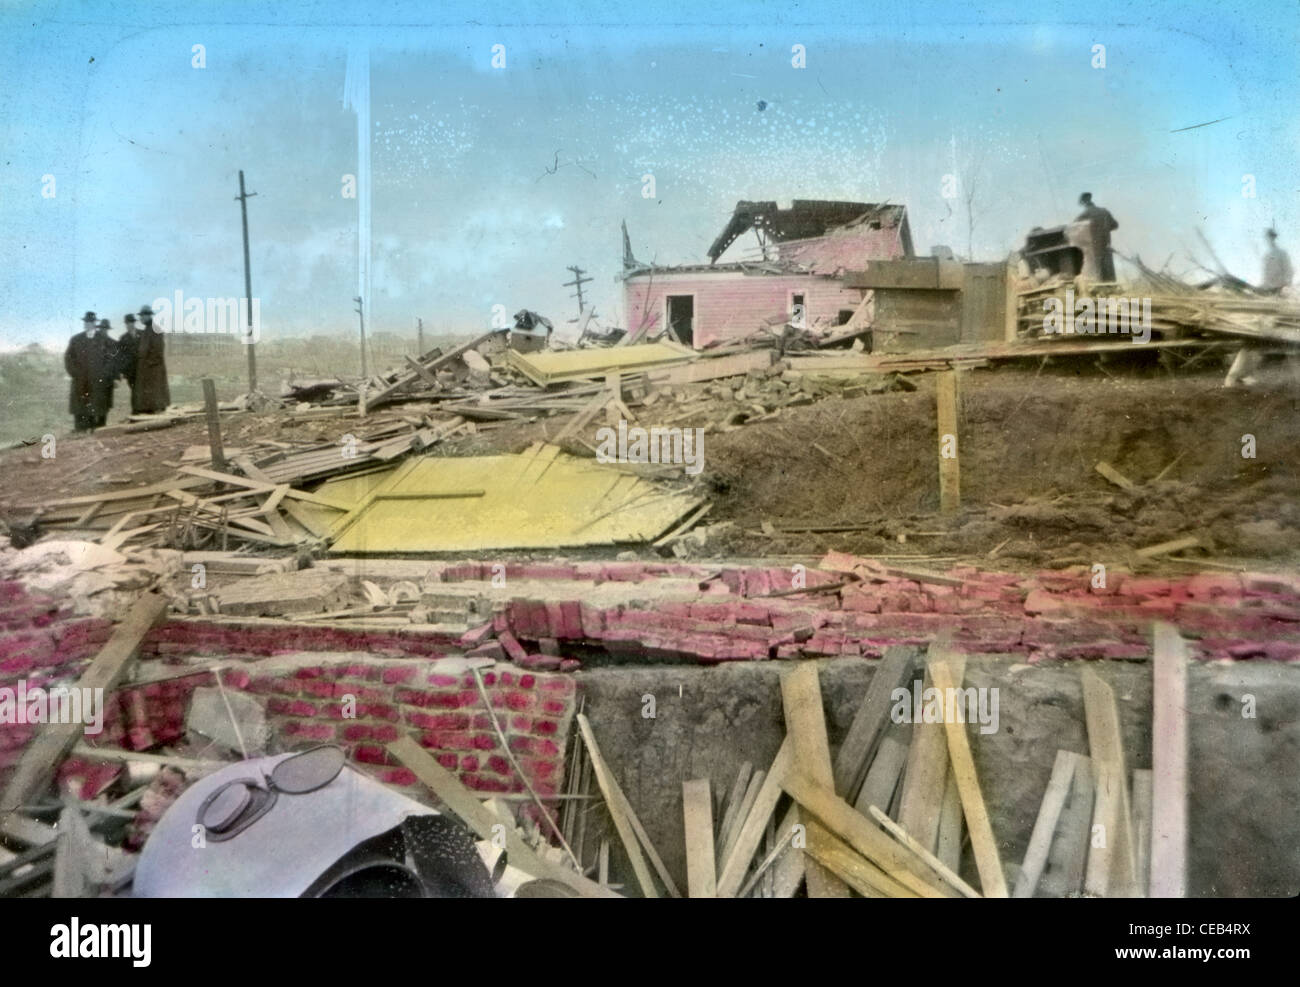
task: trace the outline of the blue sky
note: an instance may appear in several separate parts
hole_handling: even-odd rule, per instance
[[[88,307],[113,319],[157,297],[239,296],[244,291],[236,172],[248,174],[253,280],[265,335],[353,331],[357,270],[357,201],[341,195],[343,175],[357,173],[357,119],[341,102],[349,47],[371,48],[373,285],[368,324],[378,330],[468,331],[487,326],[494,305],[535,308],[561,323],[575,314],[565,266],[579,263],[596,279],[588,288],[605,325],[620,325],[620,220],[626,219],[638,257],[663,263],[698,262],[738,199],[843,198],[907,203],[918,250],[942,243],[985,260],[1007,256],[1031,227],[1070,220],[1085,189],[1117,216],[1116,249],[1181,273],[1210,258],[1195,234],[1201,226],[1230,270],[1257,278],[1263,227],[1276,223],[1284,246],[1300,250],[1297,161],[1300,144],[1300,9],[1294,4],[829,4],[422,4],[226,3],[174,5],[15,2],[0,7],[0,227],[0,346],[62,342]],[[963,201],[941,195],[945,174],[975,190],[973,231]],[[492,45],[505,45],[506,67],[492,67]],[[806,68],[791,67],[794,44],[805,46]],[[655,198],[642,197],[643,174],[655,175]],[[206,67],[193,68],[192,45],[204,45]],[[1105,68],[1093,68],[1095,44],[1105,45]],[[1254,176],[1254,197],[1242,196],[1245,175]]]

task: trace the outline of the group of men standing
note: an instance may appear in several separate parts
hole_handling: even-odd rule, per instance
[[[113,390],[118,377],[125,379],[130,389],[132,414],[162,412],[171,402],[166,368],[163,336],[153,324],[153,311],[147,304],[137,314],[126,314],[124,333],[116,339],[109,335],[111,327],[108,319],[97,320],[94,312],[84,313],[82,330],[72,336],[64,355],[65,369],[71,379],[69,409],[74,418],[74,430],[81,431],[102,427],[113,404]]]

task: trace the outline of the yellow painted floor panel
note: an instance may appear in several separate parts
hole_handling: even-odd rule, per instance
[[[567,455],[550,446],[536,446],[521,455],[454,458],[429,457],[410,459],[358,500],[358,507],[335,522],[331,553],[457,552],[496,549],[545,549],[642,542],[658,538],[702,502],[699,498],[603,465]],[[320,494],[335,498],[336,481],[323,484]],[[356,486],[336,496],[357,496]]]
[[[616,371],[631,372],[686,363],[698,358],[698,354],[689,348],[670,342],[663,341],[654,343],[564,351],[543,351],[531,353],[521,353],[511,350],[509,356],[511,364],[535,382],[542,385],[580,379],[603,377],[608,372]]]

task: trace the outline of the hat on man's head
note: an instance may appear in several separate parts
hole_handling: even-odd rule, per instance
[[[1089,192],[1085,192],[1080,194],[1079,201],[1081,203],[1090,203],[1092,199],[1092,194]]]
[[[146,304],[139,310],[138,314],[141,316],[148,316],[152,317],[154,313],[150,306]]]
[[[83,317],[83,322],[94,322],[96,319],[96,314],[92,311],[87,311]]]
[[[98,324],[98,328],[106,330],[110,329],[111,327],[110,321],[106,318],[99,320]]]
[[[136,315],[129,313],[124,316],[124,322],[127,323],[132,324],[136,322]]]

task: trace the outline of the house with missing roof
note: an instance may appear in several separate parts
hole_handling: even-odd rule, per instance
[[[838,327],[865,332],[870,349],[910,349],[1007,338],[1010,284],[1005,264],[958,263],[943,247],[931,251],[942,256],[916,257],[905,205],[825,200],[794,200],[789,209],[772,202],[739,201],[730,219],[709,248],[707,263],[666,266],[643,263],[634,257],[624,228],[623,301],[629,342],[665,335],[697,350],[737,341],[790,324],[827,337]],[[754,241],[737,243],[752,232]]]
[[[629,337],[658,336],[667,326],[679,342],[699,348],[749,336],[765,327],[791,323],[813,329],[847,323],[862,301],[862,291],[843,286],[838,279],[849,272],[862,270],[870,260],[913,257],[913,248],[904,205],[796,199],[789,208],[779,208],[776,202],[741,202],[708,251],[709,263],[665,266],[636,262],[626,244],[623,275],[624,307]],[[720,263],[723,254],[751,231],[757,240],[747,251],[732,251],[736,259]]]

